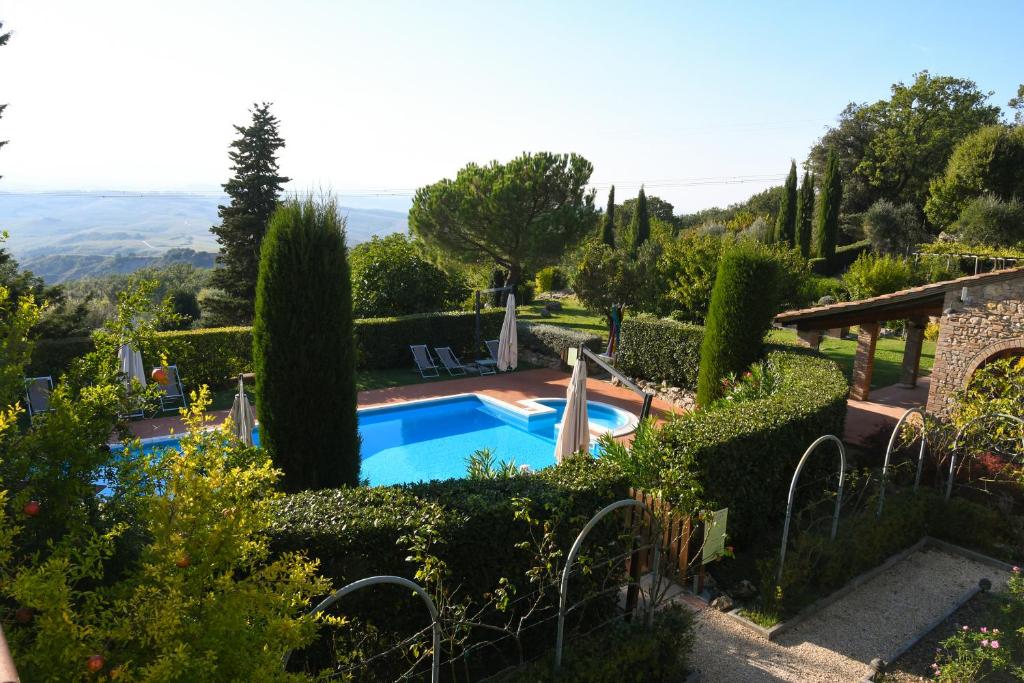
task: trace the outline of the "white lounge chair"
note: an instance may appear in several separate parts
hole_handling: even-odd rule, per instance
[[[433,360],[426,345],[409,345],[418,370],[423,378],[428,378],[439,377],[439,371]]]
[[[160,412],[164,412],[188,406],[182,382],[176,365],[169,365],[167,366],[160,366],[165,372],[167,376],[167,382],[164,384],[157,383],[160,394],[159,398],[160,402]]]
[[[434,352],[441,361],[447,371],[453,376],[459,376],[467,374],[467,371],[477,370],[468,366],[463,365],[453,352],[450,347],[435,347]]]
[[[51,376],[40,376],[40,377],[25,378],[26,400],[26,405],[30,418],[38,414],[51,411],[50,404],[50,395],[53,389],[53,381]]]

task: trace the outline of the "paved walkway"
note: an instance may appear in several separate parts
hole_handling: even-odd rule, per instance
[[[882,429],[886,429],[886,438],[894,425],[907,409],[926,405],[930,383],[930,376],[920,377],[916,387],[911,389],[895,385],[885,387],[872,391],[868,402],[849,399],[844,437],[845,442],[863,445],[868,445],[872,438]]]
[[[875,657],[890,661],[910,638],[945,615],[967,591],[982,578],[989,578],[997,590],[1005,586],[1009,574],[990,566],[934,549],[926,549],[914,553],[781,636],[779,641],[769,642],[738,624],[725,614],[707,607],[699,611],[692,660],[705,681],[771,681],[816,682],[857,681],[866,673],[868,663]]]
[[[570,377],[568,373],[552,369],[536,369],[491,375],[439,380],[420,384],[386,388],[359,392],[357,405],[361,408],[420,399],[448,396],[464,393],[482,393],[509,403],[532,398],[564,398]],[[638,415],[643,400],[635,393],[623,387],[616,387],[603,380],[588,378],[587,384],[588,400],[605,402]],[[177,415],[131,422],[130,428],[137,437],[146,438],[165,436],[171,433],[181,433],[185,430],[181,420]],[[652,414],[657,418],[665,418],[673,412],[672,406],[656,398],[652,404]],[[215,411],[210,413],[213,426],[226,420],[228,411]]]

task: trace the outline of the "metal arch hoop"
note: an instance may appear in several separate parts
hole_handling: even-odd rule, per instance
[[[441,633],[436,606],[423,587],[412,581],[398,576],[381,575],[361,579],[346,585],[319,603],[309,614],[312,615],[325,610],[345,596],[366,587],[381,584],[394,584],[410,589],[424,600],[431,617],[433,640],[433,646],[431,670],[431,683],[439,683],[440,649],[440,641]],[[290,657],[291,650],[284,657],[284,665],[286,666]]]
[[[556,671],[561,667],[564,636],[564,624],[567,607],[567,595],[569,576],[573,565],[586,537],[595,525],[608,514],[620,508],[633,506],[641,508],[647,512],[654,524],[654,539],[660,538],[660,531],[657,520],[652,511],[645,503],[632,499],[624,499],[608,505],[593,516],[580,532],[570,550],[562,576],[560,587],[556,642],[554,660],[554,667]],[[655,541],[653,551],[652,585],[657,585],[658,568],[660,560],[660,551],[659,544]],[[650,627],[653,607],[649,600],[648,608],[645,618],[645,624]]]
[[[825,441],[834,441],[838,447],[840,458],[840,474],[836,502],[831,532],[831,540],[835,540],[837,531],[842,499],[843,488],[846,465],[845,447],[840,439],[833,435],[824,435],[815,440],[804,453],[795,470],[789,491],[780,555],[779,566],[777,577],[777,585],[781,583],[785,556],[788,543],[788,533],[794,505],[795,489],[801,472],[810,455]]]
[[[876,516],[881,516],[883,509],[889,462],[900,429],[912,414],[917,413],[921,415],[922,422],[921,431],[921,440],[914,484],[914,491],[918,488],[922,472],[923,460],[926,451],[927,435],[927,414],[921,406],[909,409],[900,417],[895,426],[889,440],[882,470],[878,507]]]
[[[962,438],[968,428],[978,423],[991,419],[1006,419],[1015,422],[1022,427],[1024,427],[1024,420],[1016,416],[1004,413],[996,413],[984,414],[976,417],[969,421],[958,431],[953,443],[950,468],[945,496],[945,500],[950,500],[955,474],[955,468],[957,460],[957,456]],[[1024,445],[1024,435],[1022,435],[1022,445]]]

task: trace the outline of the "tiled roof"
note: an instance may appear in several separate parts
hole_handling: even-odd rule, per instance
[[[1024,267],[1020,267],[963,277],[952,280],[925,285],[865,299],[820,306],[785,312],[776,316],[776,322],[782,325],[790,325],[818,318],[825,318],[841,314],[876,312],[883,313],[887,309],[902,308],[919,303],[923,306],[930,305],[937,300],[940,304],[946,292],[959,290],[963,288],[987,284],[1024,277]],[[885,315],[879,315],[879,319],[885,319]]]

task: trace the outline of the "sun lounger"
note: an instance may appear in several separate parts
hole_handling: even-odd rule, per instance
[[[417,368],[423,378],[428,378],[439,377],[439,371],[432,358],[426,345],[410,345],[410,349],[414,358]]]
[[[160,403],[160,411],[164,412],[184,407],[187,407],[186,397],[179,373],[176,365],[161,366],[167,376],[166,384],[156,383],[161,395],[159,397]]]
[[[478,369],[472,367],[463,365],[455,355],[450,347],[435,347],[434,351],[450,375],[455,376],[467,374],[467,371],[473,371]]]

